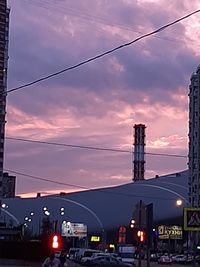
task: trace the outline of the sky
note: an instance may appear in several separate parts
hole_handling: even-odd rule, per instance
[[[200,15],[199,13],[161,32],[85,65],[48,80],[9,94],[7,100],[7,112],[6,137],[18,138],[43,141],[133,151],[133,124],[142,123],[146,125],[146,152],[153,153],[174,154],[188,156],[188,89],[191,74],[195,71],[200,63],[200,50],[199,39]],[[8,89],[18,86],[73,65],[138,37],[200,8],[199,0],[171,0],[167,1],[163,0],[53,0],[7,0],[11,9],[10,18]],[[42,181],[17,174],[16,194],[24,197],[33,196],[38,192],[43,194],[81,190],[77,187],[94,188],[112,186],[132,182],[132,153],[126,153],[92,150],[60,146],[56,146],[6,139],[4,166],[5,170],[10,170],[67,184],[65,185]],[[187,169],[187,158],[146,155],[145,174],[146,179]]]

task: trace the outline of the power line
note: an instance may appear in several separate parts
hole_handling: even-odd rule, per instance
[[[191,16],[200,12],[200,9],[197,10],[186,15],[170,23],[166,24],[159,28],[155,30],[141,36],[131,41],[118,46],[112,49],[106,51],[102,53],[90,58],[83,61],[79,63],[56,72],[46,76],[40,78],[33,81],[14,88],[9,89],[6,93],[10,93],[24,88],[27,87],[31,86],[35,84],[51,78],[59,75],[63,73],[74,69],[93,61],[112,53],[123,48],[131,45],[145,38],[158,33],[173,25],[178,23],[178,22],[182,21]]]
[[[95,16],[85,12],[83,14],[83,11],[79,9],[75,9],[70,6],[66,5],[62,6],[58,5],[52,5],[48,2],[43,1],[41,5],[41,2],[35,2],[37,1],[34,2],[27,2],[27,3],[32,5],[38,7],[51,11],[54,11],[50,14],[54,14],[53,12],[57,12],[61,14],[65,14],[66,15],[66,11],[68,15],[75,16],[81,19],[86,20],[91,22],[91,19],[95,20],[96,23],[101,24],[108,26],[114,27],[131,32],[137,33],[140,34],[144,34],[144,32],[133,30],[132,28],[128,27],[125,25],[114,22],[107,21],[105,17]],[[182,43],[182,41],[174,38],[170,38],[154,36],[154,38],[156,38],[167,41]],[[67,10],[63,9],[67,7]],[[194,43],[196,42],[192,42],[190,39],[190,42]],[[78,10],[78,14],[77,12]]]
[[[16,171],[8,169],[4,169],[4,171],[18,175],[33,179],[38,180],[55,184],[68,186],[91,191],[97,191],[101,193],[109,194],[118,195],[129,197],[146,198],[163,200],[167,200],[167,201],[171,200],[175,200],[175,198],[168,198],[158,197],[152,196],[138,195],[125,193],[113,191],[106,191],[112,187],[108,187],[104,189],[100,188],[92,188],[76,185],[68,183],[61,182],[45,178],[33,175],[23,173],[23,172]]]
[[[124,153],[130,153],[132,154],[133,152],[129,150],[116,149],[110,148],[100,147],[88,146],[72,144],[60,143],[54,142],[50,142],[44,141],[34,140],[19,138],[9,137],[5,137],[5,139],[11,140],[24,142],[35,143],[41,144],[48,145],[58,146],[75,148],[92,150],[103,151],[111,152]],[[181,158],[187,158],[187,156],[183,155],[171,154],[163,153],[159,153],[145,152],[143,153],[147,155],[158,156],[172,157]]]

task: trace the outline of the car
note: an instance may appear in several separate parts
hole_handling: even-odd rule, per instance
[[[81,250],[80,248],[76,254],[76,256],[75,260],[77,263],[81,263],[83,257],[84,258],[91,258],[94,253],[98,253],[101,251],[97,250],[84,248],[81,248]]]
[[[200,264],[200,255],[196,255],[194,260],[195,260],[196,263]]]
[[[116,253],[108,253],[109,255],[121,261],[122,261],[122,258]]]
[[[152,253],[150,256],[150,261],[157,262],[158,260],[162,255],[159,253]]]
[[[70,248],[68,254],[68,258],[71,260],[75,260],[75,255],[79,250],[79,248]]]
[[[166,255],[162,255],[158,260],[158,263],[163,264],[171,264],[172,262],[172,261],[171,257]]]
[[[87,263],[91,260],[98,257],[103,256],[107,256],[108,254],[104,252],[96,252],[92,254],[87,256],[82,257],[80,262],[82,265],[86,265],[84,264]]]
[[[121,257],[116,253],[100,252],[96,253],[94,253],[89,257],[82,257],[81,260],[81,264],[84,265],[89,262],[89,261],[93,259],[101,256],[106,256],[104,257],[110,256],[117,259],[117,260],[122,261]]]
[[[123,263],[123,262],[119,260],[114,257],[110,256],[101,256],[91,259],[85,263],[85,266],[93,267],[92,266],[98,267],[96,266],[101,267],[99,266],[104,267],[102,266],[109,267],[133,267],[133,264],[125,263]]]
[[[176,256],[172,256],[172,260],[174,263],[178,263],[185,264],[187,260],[187,256],[185,255],[174,255]]]

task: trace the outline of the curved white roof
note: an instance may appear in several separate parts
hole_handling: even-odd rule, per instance
[[[157,220],[171,218],[182,215],[182,208],[176,208],[176,199],[181,198],[186,206],[188,202],[187,198],[188,192],[188,171],[184,171],[182,172],[142,181],[134,182],[114,187],[104,188],[67,194],[63,196],[59,195],[44,197],[24,199],[19,198],[9,199],[5,199],[5,201],[9,207],[9,212],[17,218],[23,224],[25,216],[28,216],[32,210],[34,213],[31,224],[35,232],[38,232],[39,222],[43,218],[42,207],[47,206],[53,217],[53,219],[58,219],[61,224],[62,219],[73,222],[82,222],[87,224],[89,230],[98,230],[102,227],[106,229],[129,224],[133,212],[136,204],[141,200],[146,204],[153,203],[154,207],[154,219]],[[65,215],[60,217],[59,213],[60,207],[65,207]]]

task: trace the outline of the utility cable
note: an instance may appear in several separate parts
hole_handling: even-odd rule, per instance
[[[138,195],[125,193],[113,191],[110,191],[110,190],[113,186],[110,186],[106,188],[92,188],[76,185],[68,183],[61,182],[49,179],[40,177],[34,175],[26,174],[21,172],[8,169],[4,169],[4,171],[29,178],[42,181],[51,183],[55,184],[68,186],[80,189],[82,189],[90,191],[97,191],[101,193],[109,194],[118,195],[129,197],[146,198],[164,200],[168,201],[171,200],[175,200],[175,198],[168,198],[158,197],[152,196]],[[119,186],[121,185],[115,185],[114,187]],[[109,189],[109,191],[107,191],[108,189]]]
[[[88,63],[98,59],[114,52],[123,48],[131,45],[145,38],[158,33],[173,25],[178,23],[200,12],[200,9],[197,10],[192,12],[170,23],[166,24],[155,30],[141,36],[131,41],[118,46],[112,49],[106,51],[102,53],[90,58],[83,61],[79,63],[61,70],[56,72],[40,78],[33,81],[14,88],[9,89],[5,94],[13,92],[31,86],[35,84],[59,75],[63,73],[77,68]]]
[[[67,15],[74,16],[80,18],[80,19],[89,21],[94,20],[97,24],[101,24],[107,26],[115,27],[119,29],[135,33],[140,34],[144,34],[144,32],[133,30],[132,28],[128,27],[125,25],[114,22],[107,21],[105,17],[95,16],[85,12],[83,14],[83,11],[79,9],[80,10],[75,9],[70,6],[66,6],[52,5],[48,2],[42,2],[39,0],[39,2],[27,2],[27,3],[32,5],[38,7],[51,11],[51,14],[54,14],[54,12],[58,12],[57,13],[66,15],[66,11],[67,11]],[[170,38],[154,36],[154,38],[156,38],[167,41],[174,42],[182,43],[182,40],[179,40],[174,38]],[[193,43],[196,43],[191,40],[189,41]],[[77,12],[78,10],[78,14]]]
[[[75,148],[93,150],[102,151],[113,152],[124,153],[128,153],[132,154],[133,152],[129,150],[116,149],[110,148],[100,147],[88,146],[72,144],[60,143],[54,142],[50,142],[44,141],[34,140],[19,138],[9,137],[5,137],[5,139],[17,141],[25,142],[42,144],[47,145],[51,145],[58,146]],[[163,153],[159,153],[145,152],[143,153],[147,155],[158,156],[172,157],[181,158],[187,158],[187,156],[183,155],[171,154]]]

